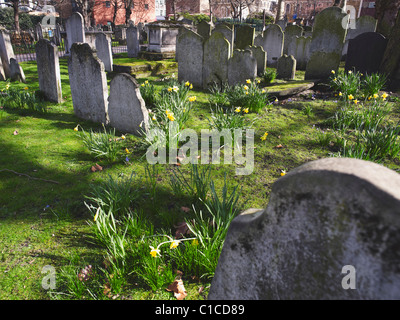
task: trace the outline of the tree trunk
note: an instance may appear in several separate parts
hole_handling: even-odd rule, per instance
[[[388,37],[393,26],[396,20],[397,13],[400,7],[400,0],[388,0],[382,1],[375,1],[375,18],[378,20],[376,32],[380,33],[386,37]]]
[[[19,33],[20,32],[19,17],[19,0],[13,0],[12,4],[14,16],[14,23],[15,31]]]
[[[275,23],[279,22],[278,21],[282,19],[283,12],[282,7],[284,5],[284,1],[282,0],[278,0],[277,7],[277,12],[275,20]]]

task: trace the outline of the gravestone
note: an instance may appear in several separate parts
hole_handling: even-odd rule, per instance
[[[257,60],[253,55],[251,50],[241,50],[235,49],[233,55],[229,60],[228,65],[228,83],[230,86],[234,86],[238,84],[245,84],[247,79],[254,80],[257,75]]]
[[[349,300],[400,299],[400,174],[385,167],[368,161],[348,158],[327,158],[307,163],[295,169],[279,179],[273,184],[268,205],[265,210],[248,210],[237,217],[231,222],[218,263],[207,299],[214,300],[238,299],[247,300],[277,299],[284,300]]]
[[[138,28],[131,24],[126,30],[126,34],[127,52],[128,57],[138,57],[139,55],[140,46],[139,39],[139,32]]]
[[[148,111],[145,106],[145,103],[140,93],[140,88],[136,80],[128,74],[122,73],[116,75],[112,80],[110,84],[110,95],[108,99],[108,112],[110,125],[119,131],[126,133],[132,133],[138,135],[140,135],[148,129],[148,124],[149,118]]]
[[[235,32],[236,33],[234,43],[234,48],[237,49],[245,49],[245,47],[254,45],[255,32],[255,28],[252,27],[247,25],[240,25],[236,27]]]
[[[379,72],[379,68],[387,45],[388,40],[382,35],[378,33],[372,32],[367,32],[360,35],[353,39],[349,39],[349,45],[346,59],[345,70],[354,70],[366,74],[376,73]]]
[[[349,40],[356,38],[359,35],[363,33],[370,32],[375,32],[376,30],[377,24],[377,20],[372,17],[373,16],[366,15],[362,16],[356,20],[355,25],[355,29],[349,28],[347,31],[346,37],[342,52],[342,57],[345,57],[347,53],[348,49]]]
[[[331,74],[331,70],[338,70],[342,52],[346,31],[342,24],[346,25],[345,21],[349,16],[345,15],[339,7],[329,7],[316,14],[312,38],[309,51],[310,57],[306,67],[305,79],[327,79]]]
[[[247,46],[245,49],[251,50],[257,62],[257,73],[260,77],[265,72],[267,60],[267,54],[261,46]]]
[[[113,71],[113,59],[112,55],[111,42],[103,32],[100,32],[96,34],[95,41],[95,45],[97,53],[98,58],[103,62],[105,70],[109,72]]]
[[[293,55],[296,60],[296,69],[299,70],[305,70],[306,68],[307,63],[309,59],[309,49],[311,42],[311,37],[306,37],[300,36],[302,37],[296,37],[293,47],[292,45],[289,46],[288,55]]]
[[[59,62],[58,50],[57,46],[46,39],[42,39],[37,42],[35,47],[38,76],[39,86],[40,91],[42,91],[47,99],[54,102],[59,103],[62,101],[62,95],[61,82]]]
[[[0,56],[2,61],[4,72],[6,78],[10,78],[11,76],[10,63],[10,59],[15,57],[13,49],[11,42],[10,35],[8,31],[0,28]]]
[[[227,26],[228,25],[223,24],[219,24],[211,31],[214,32],[219,32],[223,34],[230,44],[231,50],[230,57],[231,57],[233,53],[234,43],[234,29]]]
[[[264,50],[267,54],[267,67],[276,67],[277,60],[282,56],[283,50],[284,35],[280,26],[276,24],[272,24],[267,27],[261,35],[257,36],[254,43],[263,47]]]
[[[68,60],[68,69],[70,85],[74,111],[77,117],[95,122],[107,124],[108,120],[107,114],[108,110],[108,91],[106,74],[104,69],[104,65],[88,43],[74,43],[71,48],[71,54]]]
[[[54,32],[53,42],[58,46],[61,44],[61,38],[62,40],[61,31],[61,27],[58,23],[56,26],[56,28]]]
[[[295,78],[296,66],[296,60],[292,55],[288,56],[289,55],[283,55],[283,56],[279,58],[277,63],[276,78],[279,79],[292,80]]]
[[[85,37],[84,20],[82,15],[78,12],[75,12],[67,19],[66,24],[66,31],[68,42],[68,50],[66,51],[70,52],[70,49],[73,43],[78,42],[82,43],[85,42]]]
[[[211,36],[212,26],[211,24],[204,20],[197,25],[197,33],[201,36],[203,37],[204,41],[208,39]]]
[[[10,68],[10,77],[11,81],[17,81],[21,82],[26,83],[25,75],[22,68],[16,60],[17,59],[12,58],[11,57],[9,66]]]
[[[198,34],[185,28],[177,39],[177,49],[176,53],[179,57],[178,68],[178,81],[180,82],[185,81],[183,82],[189,81],[194,87],[201,88],[203,85],[203,38]]]
[[[289,46],[291,46],[295,45],[296,37],[300,37],[302,35],[303,29],[301,26],[295,25],[288,25],[284,31],[284,39],[283,54],[289,54]]]
[[[4,81],[6,80],[6,76],[5,75],[3,66],[1,58],[0,59],[0,81]]]
[[[203,63],[203,87],[205,90],[208,86],[213,84],[214,82],[221,85],[227,81],[228,73],[228,63],[230,55],[230,45],[227,39],[221,34],[223,33],[215,32],[206,40],[204,44]]]

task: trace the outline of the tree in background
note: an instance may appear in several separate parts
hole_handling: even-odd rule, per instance
[[[387,37],[389,36],[391,30],[395,23],[397,14],[399,10],[400,6],[400,0],[381,0],[375,2],[375,18],[378,20],[376,32],[380,33]]]

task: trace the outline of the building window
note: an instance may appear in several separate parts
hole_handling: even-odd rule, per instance
[[[149,9],[149,5],[147,4],[144,5],[145,10],[148,10]]]
[[[105,1],[105,6],[106,8],[110,8],[111,6],[111,2],[109,1]]]

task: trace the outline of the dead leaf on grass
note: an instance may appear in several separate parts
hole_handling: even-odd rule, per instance
[[[175,280],[173,283],[168,286],[167,291],[171,291],[174,292],[174,296],[175,296],[177,300],[183,300],[187,295],[187,293],[183,284],[183,282],[180,278],[179,280]]]

